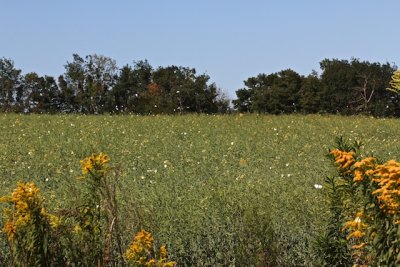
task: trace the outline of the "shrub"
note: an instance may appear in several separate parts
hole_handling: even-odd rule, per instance
[[[79,179],[81,183],[81,197],[76,207],[61,209],[53,214],[47,212],[44,206],[44,197],[41,196],[40,191],[33,182],[19,182],[11,195],[0,198],[0,202],[8,204],[3,210],[3,216],[5,220],[2,232],[6,234],[11,250],[11,266],[114,266],[119,265],[124,266],[126,262],[133,263],[135,267],[144,256],[143,266],[157,266],[170,267],[174,266],[175,262],[167,261],[167,252],[164,246],[160,247],[160,251],[156,258],[152,249],[153,239],[150,233],[142,231],[137,234],[128,250],[124,253],[122,246],[122,234],[120,229],[115,182],[110,177],[109,157],[103,153],[91,155],[81,161],[82,175]]]
[[[331,201],[331,209],[332,213],[331,226],[328,232],[328,238],[325,243],[336,244],[335,248],[341,247],[341,253],[333,257],[329,250],[325,250],[326,265],[337,266],[337,257],[341,257],[344,262],[351,262],[356,266],[398,266],[400,262],[400,245],[399,241],[400,223],[400,163],[394,160],[381,163],[377,157],[360,157],[360,144],[346,145],[340,138],[337,147],[329,152],[337,167],[337,176],[327,179],[328,195]]]

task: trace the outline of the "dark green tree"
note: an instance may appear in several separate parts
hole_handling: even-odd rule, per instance
[[[116,61],[108,57],[100,55],[95,54],[86,56],[85,67],[84,66],[85,74],[85,79],[86,83],[85,85],[87,89],[89,99],[89,104],[88,108],[90,113],[102,113],[106,111],[107,102],[111,101],[109,94],[116,82],[117,76],[117,69]]]
[[[303,79],[302,84],[300,91],[300,105],[302,112],[307,113],[315,113],[320,112],[321,98],[321,84],[320,80],[316,71],[313,71],[312,73]]]
[[[217,107],[217,113],[227,113],[231,112],[230,102],[231,104],[231,102],[229,98],[225,92],[220,88],[217,88],[215,103]]]
[[[298,73],[290,69],[289,69],[268,75],[264,74],[260,74],[256,77],[252,77],[244,82],[247,88],[241,89],[237,91],[238,99],[233,102],[235,106],[240,108],[240,111],[246,111],[266,113],[277,114],[297,112],[300,107],[300,93],[302,78]]]
[[[377,116],[382,116],[395,115],[399,98],[395,96],[389,91],[386,89],[390,81],[392,73],[395,71],[396,67],[388,63],[383,64],[377,63],[371,63],[367,61],[360,61],[357,59],[352,59],[351,64],[355,71],[356,85],[353,89],[353,100],[356,105],[355,108],[355,112],[360,113],[371,114]]]
[[[128,111],[132,112],[145,114],[148,113],[151,98],[148,97],[148,87],[152,82],[152,75],[153,69],[147,60],[141,60],[134,63],[132,74],[132,81],[131,85],[132,85],[128,91],[127,100],[127,105]]]
[[[14,63],[11,59],[1,58],[0,61],[0,111],[7,112],[12,111],[15,107],[16,102],[18,102],[22,94],[21,81],[21,70],[15,68]]]
[[[32,72],[25,75],[23,81],[23,92],[21,102],[22,102],[22,106],[21,106],[24,112],[28,113],[33,112],[38,112],[38,109],[44,104],[40,103],[42,102],[41,95],[42,94],[41,90],[43,86],[43,81],[41,77],[36,73]]]
[[[37,73],[33,72],[25,75],[23,79],[22,88],[22,96],[18,104],[19,110],[27,113],[31,112],[38,113],[54,113],[60,110],[61,99],[59,89],[53,77],[50,76],[40,77]]]
[[[119,112],[134,111],[135,104],[132,103],[139,97],[135,92],[136,83],[134,77],[132,68],[128,64],[121,69],[115,85],[110,92],[111,100],[111,104],[109,108],[111,110],[115,109],[115,112]]]
[[[328,59],[324,59],[320,64],[323,71],[321,75],[321,110],[331,113],[352,114],[366,113],[378,116],[391,115],[397,114],[398,104],[399,99],[387,90],[391,75],[396,67],[389,64],[371,63],[367,61],[361,61],[357,59],[346,60]]]
[[[233,100],[232,102],[234,109],[238,110],[240,112],[249,112],[253,110],[251,108],[252,106],[253,90],[245,88],[243,88],[236,91],[236,93],[237,99]]]
[[[60,75],[58,79],[58,84],[60,92],[60,101],[59,108],[60,112],[67,113],[69,113],[77,111],[77,107],[75,93],[76,93],[71,86],[69,86],[65,79],[63,75]]]
[[[77,112],[90,113],[101,113],[105,111],[108,103],[106,103],[111,101],[110,98],[109,93],[115,84],[117,76],[117,68],[115,60],[104,56],[95,54],[86,56],[85,59],[74,53],[72,62],[68,62],[65,66],[66,71],[61,81],[64,84],[61,86],[63,93],[72,91],[75,98],[75,107]],[[67,88],[63,88],[65,84]]]
[[[82,112],[87,113],[89,104],[88,105],[88,100],[89,96],[85,84],[85,76],[84,59],[77,54],[73,54],[73,62],[68,62],[65,66],[65,72],[61,79],[59,77],[60,86],[62,89],[63,98],[66,92],[70,93],[71,91],[74,98],[74,110],[72,111],[78,112]]]
[[[44,87],[42,100],[44,105],[43,110],[48,113],[53,113],[60,112],[62,101],[62,99],[60,89],[57,84],[55,79],[51,76],[46,76],[42,79],[44,79]]]
[[[210,77],[205,74],[197,75],[195,68],[190,68],[178,66],[169,66],[167,67],[160,67],[153,72],[153,86],[149,88],[149,95],[152,95],[152,99],[157,112],[173,113],[174,112],[197,112],[212,113],[217,112],[218,108],[217,101],[217,88],[215,84],[209,84]]]
[[[320,66],[322,70],[321,79],[321,110],[330,113],[352,114],[354,109],[353,94],[352,89],[357,86],[356,79],[356,73],[354,69],[347,60],[329,59],[325,59],[320,62]]]
[[[235,108],[242,112],[254,112],[252,111],[261,112],[266,112],[266,103],[269,99],[269,93],[268,91],[274,82],[278,75],[274,74],[267,75],[265,74],[260,74],[255,77],[251,77],[244,81],[245,88],[240,89],[236,91],[237,99],[232,101]]]

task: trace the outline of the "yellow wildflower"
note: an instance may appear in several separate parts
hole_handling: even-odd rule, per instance
[[[159,252],[159,258],[155,257],[154,253],[153,244],[154,241],[152,235],[148,232],[144,230],[139,231],[134,237],[132,242],[127,250],[123,256],[130,262],[135,264],[135,266],[150,266],[173,267],[177,264],[173,261],[167,262],[167,251],[164,245],[160,247]]]
[[[150,259],[150,260],[146,262],[146,266],[156,266],[156,262],[155,259]]]
[[[400,163],[390,159],[387,163],[377,166],[374,172],[374,178],[371,180],[374,182],[380,187],[371,193],[374,195],[377,195],[377,198],[380,204],[380,208],[389,214],[399,213],[400,181]]]
[[[167,258],[167,251],[165,246],[164,245],[160,247],[160,258],[163,259]]]
[[[93,173],[95,171],[105,171],[108,169],[109,157],[104,153],[102,152],[98,154],[94,153],[91,156],[87,157],[80,161],[82,169],[82,174],[85,175],[89,173]]]
[[[13,209],[4,209],[3,212],[4,215],[7,219],[3,227],[3,231],[7,234],[9,240],[12,240],[19,227],[22,227],[30,223],[35,223],[33,218],[37,217],[36,211],[40,210],[40,215],[43,216],[41,205],[42,203],[42,199],[39,193],[39,190],[34,183],[29,183],[18,182],[16,187],[12,193],[10,197],[2,197],[1,201],[4,202],[6,201],[13,205]]]
[[[367,244],[364,242],[361,243],[356,245],[354,245],[352,247],[353,249],[358,250],[363,249]]]
[[[0,203],[9,202],[11,201],[11,198],[6,196],[2,196],[4,197],[0,197]]]
[[[355,162],[355,153],[351,151],[352,152],[343,151],[336,149],[335,149],[330,152],[335,158],[335,162],[338,166],[339,164],[339,169],[345,170],[352,166]]]
[[[154,241],[152,236],[151,233],[148,232],[144,230],[141,230],[141,231],[137,233],[138,234],[134,237],[134,241],[139,243],[143,245],[145,249],[149,250],[151,249],[153,245],[153,241]]]
[[[6,234],[8,238],[10,241],[14,239],[14,236],[16,232],[16,228],[12,222],[11,221],[7,221],[4,226],[3,229],[3,230]]]
[[[347,240],[348,239],[352,238],[359,239],[365,235],[362,231],[358,230],[356,230],[352,232],[347,236]]]
[[[60,225],[61,221],[61,220],[58,216],[51,214],[47,214],[48,220],[49,218],[50,225],[52,228],[56,228]]]
[[[143,261],[139,258],[143,257],[143,255],[147,255],[152,248],[153,246],[153,239],[152,234],[144,230],[142,230],[136,234],[133,240],[128,249],[125,253],[125,257],[129,260],[133,260],[138,257],[140,262],[141,261],[143,265],[147,261],[145,260],[142,262]]]
[[[363,223],[363,219],[364,215],[362,212],[358,212],[355,219],[347,222],[344,225],[343,230],[349,230],[350,233],[347,235],[347,239],[351,239],[352,238],[358,240],[362,238],[365,235],[365,231],[368,227],[369,226],[365,223]]]
[[[375,162],[375,158],[371,157],[366,157],[368,158],[365,158],[360,161],[356,162],[353,164],[354,172],[354,181],[357,182],[361,182],[364,178],[365,174],[366,175],[368,176],[373,174],[374,172]]]
[[[400,71],[398,70],[394,72],[391,78],[390,84],[391,88],[386,88],[389,90],[394,92],[398,94],[400,94]]]
[[[177,264],[176,263],[175,261],[169,261],[171,262],[167,262],[162,265],[164,267],[173,267]]]

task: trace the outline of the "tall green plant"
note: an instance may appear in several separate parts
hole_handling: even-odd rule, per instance
[[[376,157],[360,157],[358,147],[345,145],[341,147],[339,143],[338,148],[329,151],[337,167],[337,176],[330,179],[330,185],[328,189],[328,196],[331,201],[332,211],[332,225],[336,225],[334,231],[328,231],[327,243],[333,244],[339,240],[344,250],[351,252],[351,260],[354,266],[399,266],[400,262],[400,226],[400,163],[393,160],[381,164]],[[326,265],[337,266],[337,258],[331,258],[328,252],[326,257]]]
[[[392,78],[390,84],[391,88],[388,88],[388,90],[392,91],[398,94],[400,94],[400,72],[398,69],[397,72],[396,70],[392,76]]]
[[[50,253],[48,245],[51,228],[50,216],[43,207],[43,199],[39,190],[34,183],[27,183],[19,182],[11,195],[0,199],[0,202],[6,202],[9,206],[3,209],[3,216],[7,219],[3,227],[3,231],[7,236],[12,256],[12,266],[49,266]]]
[[[81,161],[82,171],[81,181],[84,194],[82,203],[78,210],[76,220],[77,222],[74,228],[76,241],[80,244],[80,250],[84,260],[89,261],[85,264],[105,266],[110,262],[119,262],[123,264],[122,255],[123,254],[118,214],[118,206],[117,208],[115,181],[112,181],[109,175],[110,168],[109,165],[109,157],[103,153],[93,154]]]
[[[108,156],[103,153],[91,155],[81,161],[82,169],[81,183],[83,196],[76,208],[58,210],[58,216],[48,213],[43,206],[44,200],[35,184],[19,182],[16,188],[10,196],[0,198],[0,202],[5,202],[9,206],[3,209],[5,220],[3,231],[7,236],[10,248],[12,266],[104,266],[115,265],[124,266],[123,252],[119,222],[115,183],[108,175],[110,170]]]

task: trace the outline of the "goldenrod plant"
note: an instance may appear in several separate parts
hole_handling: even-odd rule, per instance
[[[381,164],[378,158],[369,156],[364,157],[360,156],[359,146],[353,146],[343,145],[344,141],[340,139],[338,147],[330,151],[338,172],[337,176],[329,179],[330,183],[327,187],[333,209],[338,213],[335,219],[338,224],[336,228],[336,235],[331,237],[341,241],[345,250],[352,254],[344,253],[348,261],[350,256],[353,266],[400,266],[400,245],[399,241],[400,223],[400,163],[393,159]],[[325,262],[331,266],[337,266],[335,262]]]
[[[118,263],[123,262],[122,257],[122,244],[119,226],[118,209],[115,195],[116,191],[115,182],[108,176],[111,169],[109,165],[110,158],[104,152],[99,153],[94,153],[80,161],[82,174],[79,178],[82,184],[84,192],[83,200],[80,207],[78,207],[75,219],[75,225],[73,229],[75,241],[79,243],[81,258],[87,260],[83,264],[105,266],[110,263]]]
[[[109,157],[103,153],[96,153],[80,161],[83,175],[79,177],[82,184],[83,197],[76,207],[61,209],[54,214],[47,212],[44,206],[45,199],[34,182],[19,182],[10,196],[0,197],[0,203],[8,204],[3,209],[4,224],[1,230],[7,238],[11,252],[9,266],[124,266],[128,263],[136,266],[140,263],[144,266],[173,267],[175,262],[167,261],[167,249],[162,245],[158,254],[154,253],[152,236],[149,232],[141,231],[136,235],[128,250],[124,254],[116,198],[116,189],[114,181],[109,177],[109,173],[112,169],[109,165]]]
[[[47,266],[50,264],[49,257],[50,259],[49,241],[52,224],[55,228],[57,225],[57,218],[47,213],[43,205],[43,199],[39,190],[34,183],[24,182],[18,182],[17,186],[14,190],[11,195],[0,198],[0,202],[7,203],[7,207],[3,208],[3,215],[6,220],[2,230],[7,236],[11,250],[12,258],[11,266]]]
[[[391,91],[392,91],[398,94],[400,94],[400,71],[398,70],[394,72],[391,78],[390,85],[391,87],[387,89]]]
[[[153,236],[148,232],[144,230],[140,230],[134,237],[133,240],[126,251],[124,255],[129,265],[137,267],[147,267],[151,266],[158,267],[174,267],[176,264],[176,262],[167,260],[168,254],[166,247],[162,245],[157,253],[155,253],[154,246],[153,242],[154,242]]]

